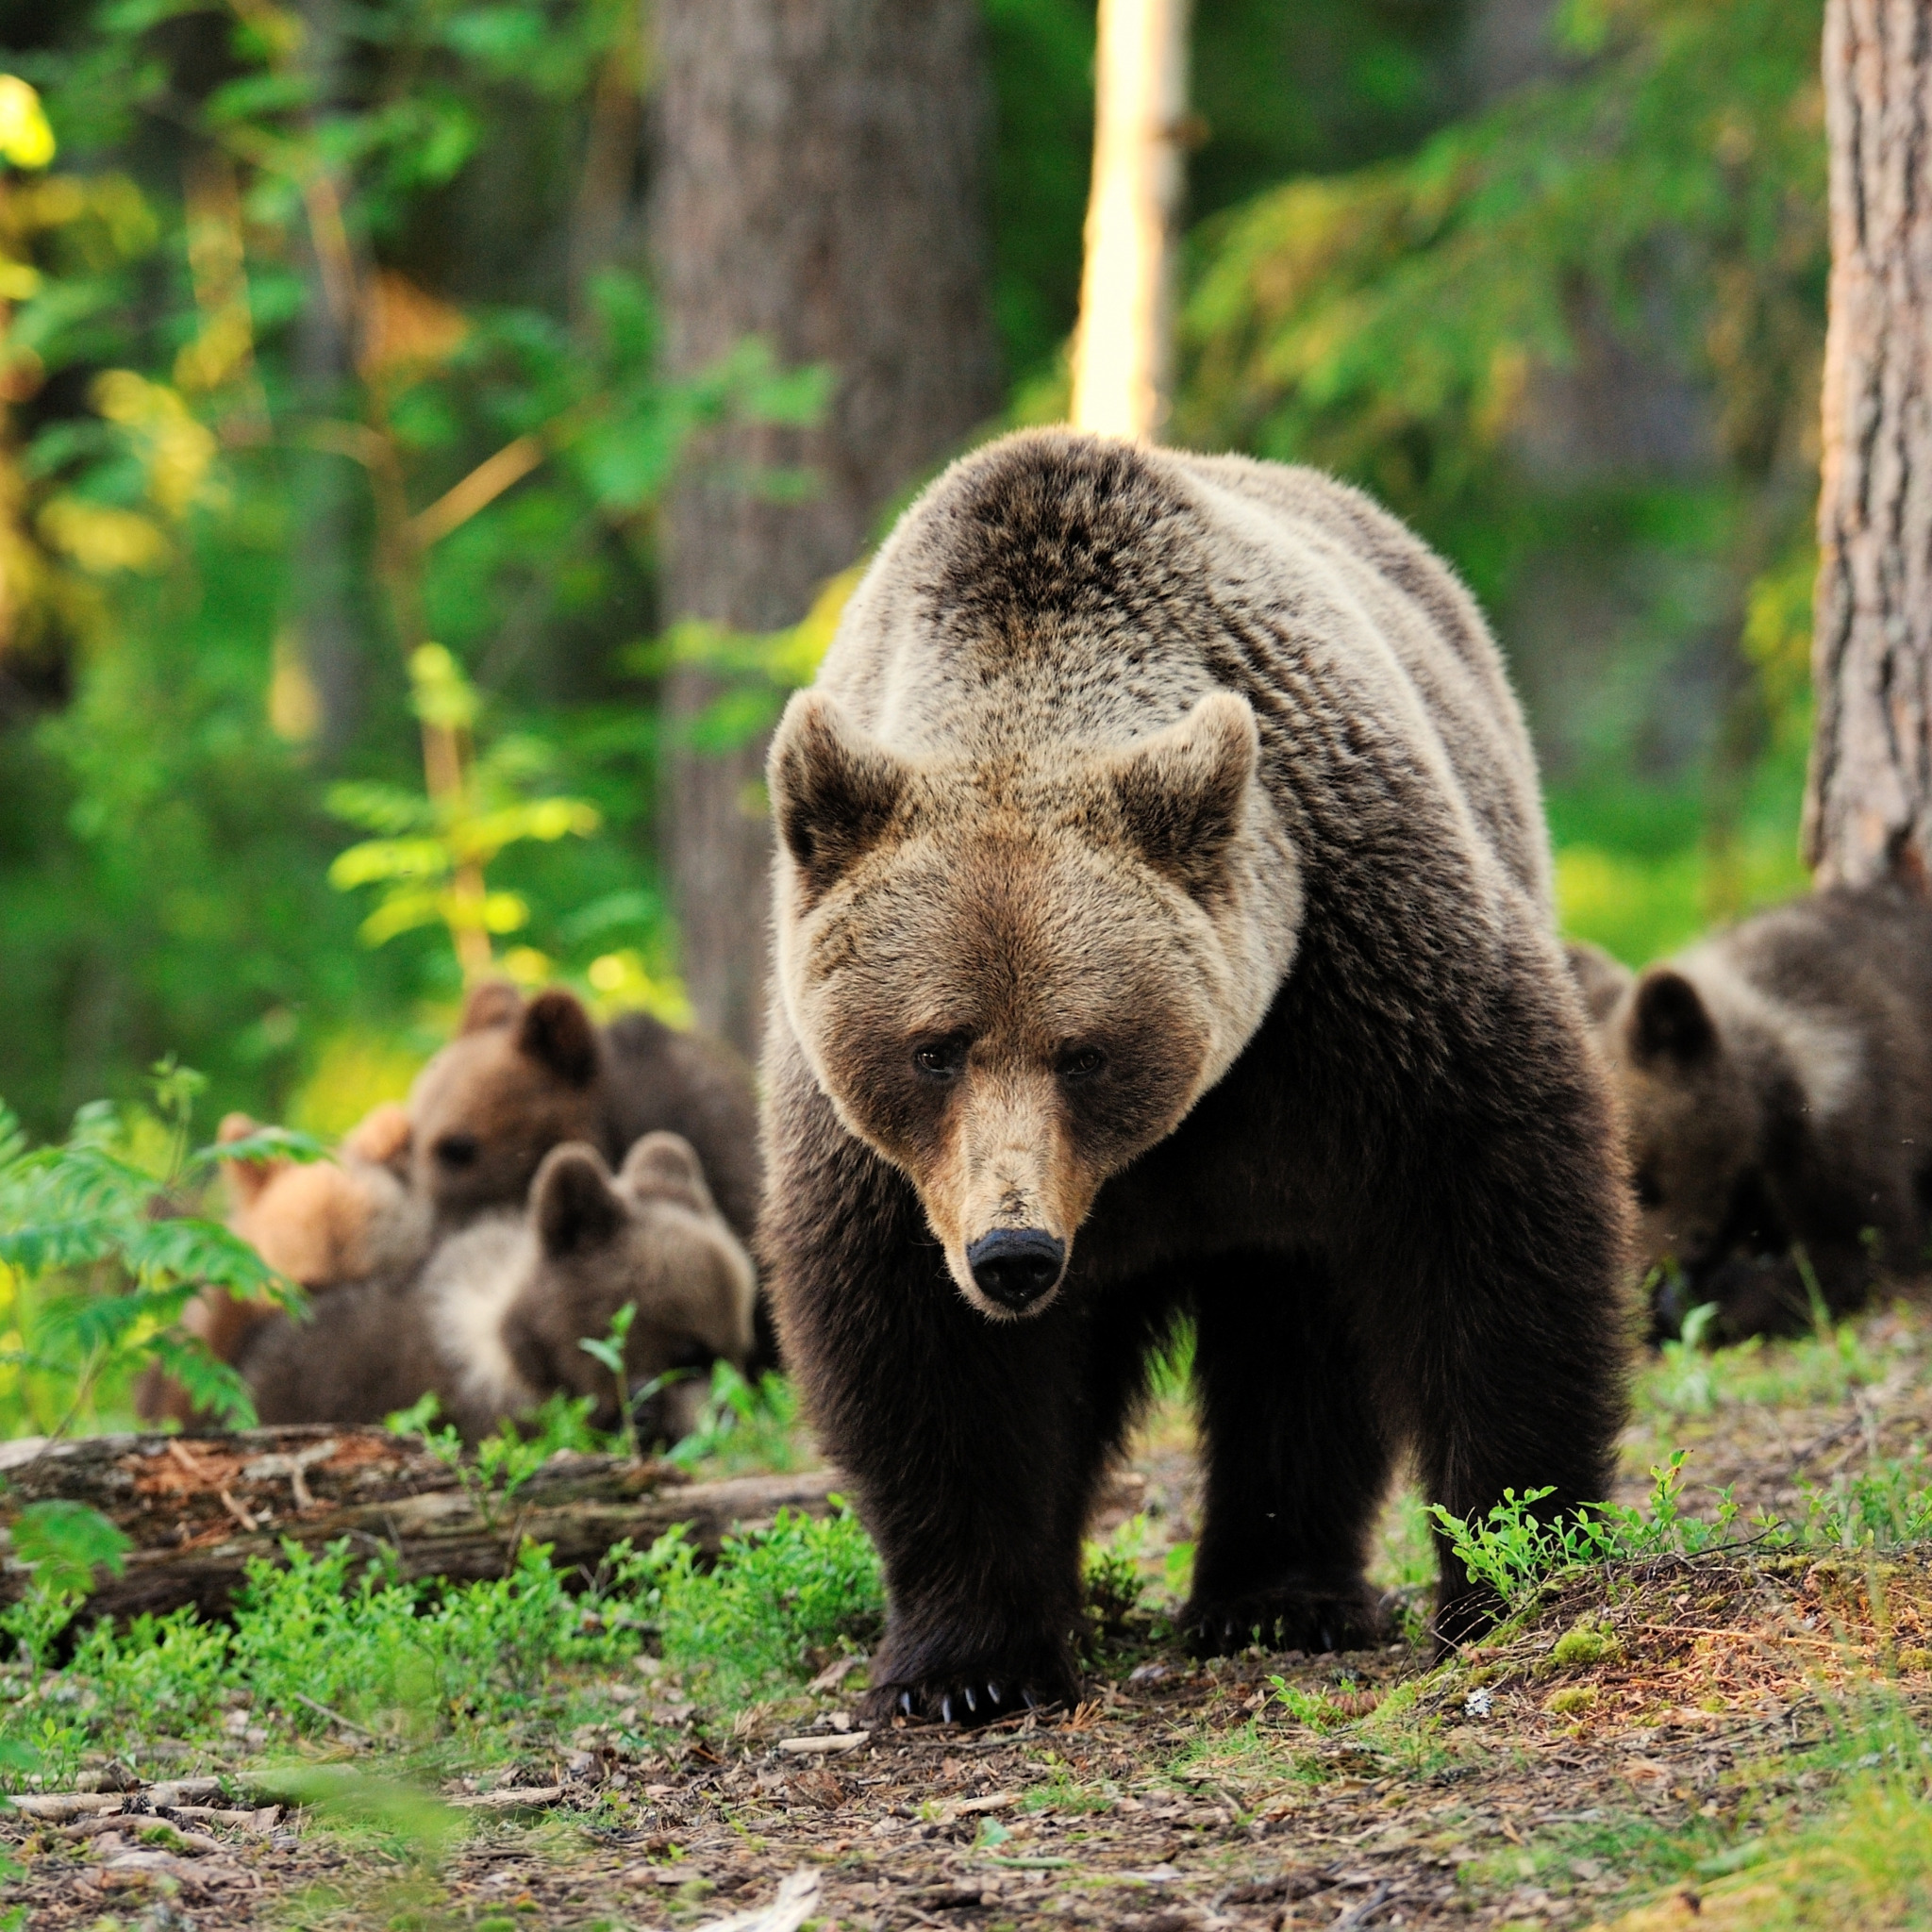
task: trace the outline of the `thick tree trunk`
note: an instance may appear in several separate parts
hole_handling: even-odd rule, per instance
[[[1806,855],[1823,885],[1904,878],[1923,891],[1932,884],[1932,5],[1926,0],[1827,0],[1824,67],[1830,158],[1832,270],[1823,402],[1823,467],[1814,665],[1818,712],[1804,834]]]
[[[981,247],[981,154],[986,117],[976,0],[660,0],[657,244],[674,368],[689,374],[751,336],[762,337],[784,362],[829,364],[837,384],[826,420],[809,431],[747,426],[706,439],[668,507],[663,609],[742,631],[767,631],[799,620],[822,581],[856,560],[890,501],[989,415],[998,401]],[[753,1052],[761,1014],[768,849],[760,741],[710,755],[675,741],[718,695],[703,670],[684,667],[671,678],[667,852],[682,926],[686,980],[701,1024]],[[810,470],[806,500],[782,500],[756,473]]]

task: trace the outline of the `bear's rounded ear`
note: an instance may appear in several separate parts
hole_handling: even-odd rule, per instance
[[[1686,975],[1667,966],[1649,969],[1639,979],[1630,1022],[1630,1041],[1633,1056],[1641,1062],[1668,1058],[1682,1066],[1690,1066],[1713,1052],[1717,1043],[1716,1030],[1697,989]]]
[[[1587,1014],[1593,1025],[1601,1025],[1610,1015],[1634,978],[1629,969],[1600,947],[1584,941],[1570,941],[1565,945],[1566,965],[1582,996]]]
[[[1246,793],[1259,758],[1258,729],[1248,703],[1231,691],[1214,691],[1202,698],[1186,716],[1111,762],[1109,776],[1126,834],[1147,861],[1198,897],[1220,884],[1227,850],[1241,825]]]
[[[596,1248],[613,1240],[625,1222],[625,1207],[615,1191],[602,1157],[587,1142],[568,1142],[552,1150],[540,1167],[531,1186],[531,1214],[544,1256],[558,1258]]]
[[[546,1068],[568,1085],[582,1088],[591,1084],[597,1070],[597,1043],[594,1024],[577,998],[565,989],[552,989],[541,994],[524,1009],[516,1042],[519,1051]]]
[[[911,774],[906,763],[854,726],[830,696],[813,690],[793,694],[775,732],[768,760],[768,788],[782,844],[803,878],[808,904],[824,895],[843,872],[879,841],[907,790]]]
[[[620,1185],[639,1199],[666,1198],[686,1202],[704,1213],[713,1211],[713,1203],[697,1152],[683,1137],[662,1129],[646,1134],[633,1144],[625,1158],[619,1178]]]
[[[374,1108],[341,1142],[341,1151],[355,1158],[404,1172],[410,1150],[413,1128],[407,1109],[398,1103],[383,1103]]]
[[[460,1035],[511,1024],[522,1009],[522,996],[514,986],[503,981],[486,981],[473,988],[466,997],[458,1029]]]

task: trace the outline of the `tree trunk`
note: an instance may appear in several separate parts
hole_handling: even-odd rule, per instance
[[[1183,183],[1182,155],[1187,108],[1187,0],[1101,0],[1098,22],[1094,158],[1084,240],[1084,267],[1074,356],[1072,421],[1079,428],[1139,440],[1154,438],[1166,419],[1171,390],[1176,231]]]
[[[372,1554],[388,1547],[405,1577],[493,1578],[510,1573],[524,1540],[552,1544],[556,1563],[593,1569],[613,1543],[627,1538],[640,1549],[677,1523],[687,1524],[695,1546],[711,1556],[733,1527],[763,1524],[782,1506],[823,1516],[838,1474],[827,1470],[692,1485],[672,1465],[591,1456],[555,1457],[507,1499],[465,1487],[458,1473],[414,1441],[377,1429],[309,1425],[205,1436],[154,1434],[7,1443],[0,1450],[8,1522],[26,1504],[54,1500],[89,1505],[108,1517],[134,1543],[120,1575],[102,1575],[89,1600],[90,1614],[129,1616],[194,1605],[205,1615],[225,1611],[251,1558],[277,1559],[291,1540],[315,1554],[341,1537]],[[0,1570],[0,1605],[19,1600],[29,1579],[24,1567],[9,1559]]]
[[[1932,883],[1932,5],[1926,0],[1828,0],[1823,57],[1829,145],[1832,263],[1823,402],[1823,465],[1813,669],[1818,709],[1804,831],[1805,852],[1823,886],[1903,878],[1923,891]]]
[[[976,0],[661,0],[657,240],[673,367],[687,375],[714,361],[748,336],[762,337],[785,364],[828,364],[837,387],[824,422],[809,431],[747,425],[710,435],[695,451],[668,508],[663,585],[667,618],[697,617],[737,631],[768,631],[799,620],[818,586],[859,556],[887,506],[992,412],[998,398],[981,247],[981,156],[986,119]],[[688,736],[719,690],[702,668],[681,667],[670,679],[667,851],[683,937],[685,976],[701,1024],[753,1052],[761,1019],[768,853],[761,740],[717,754],[692,748]],[[802,502],[759,486],[757,472],[810,471],[811,491]]]

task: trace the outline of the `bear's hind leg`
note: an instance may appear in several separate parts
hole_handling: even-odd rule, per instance
[[[1207,1655],[1238,1650],[1253,1641],[1315,1652],[1363,1647],[1387,1636],[1387,1619],[1364,1574],[1369,1535],[1391,1473],[1391,1454],[1360,1354],[1329,1275],[1319,1264],[1280,1255],[1255,1254],[1218,1260],[1204,1270],[1198,1302],[1195,1380],[1207,1447],[1206,1512],[1185,1624],[1193,1647]]]

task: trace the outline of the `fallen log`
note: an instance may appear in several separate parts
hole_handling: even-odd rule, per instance
[[[0,1533],[27,1504],[57,1499],[89,1505],[112,1521],[133,1543],[119,1575],[99,1575],[87,1613],[125,1617],[193,1605],[205,1615],[226,1610],[252,1557],[279,1560],[288,1541],[315,1553],[342,1538],[372,1555],[391,1551],[402,1577],[478,1580],[508,1574],[525,1540],[552,1545],[556,1563],[593,1570],[622,1539],[641,1548],[675,1524],[686,1524],[697,1547],[713,1555],[731,1529],[762,1525],[783,1506],[824,1515],[840,1478],[829,1470],[697,1484],[672,1463],[575,1454],[555,1455],[508,1496],[491,1495],[471,1469],[461,1474],[413,1440],[375,1428],[308,1425],[197,1435],[123,1435],[51,1441],[32,1438],[0,1444]],[[8,1553],[0,1563],[0,1606],[20,1600],[31,1573]]]

